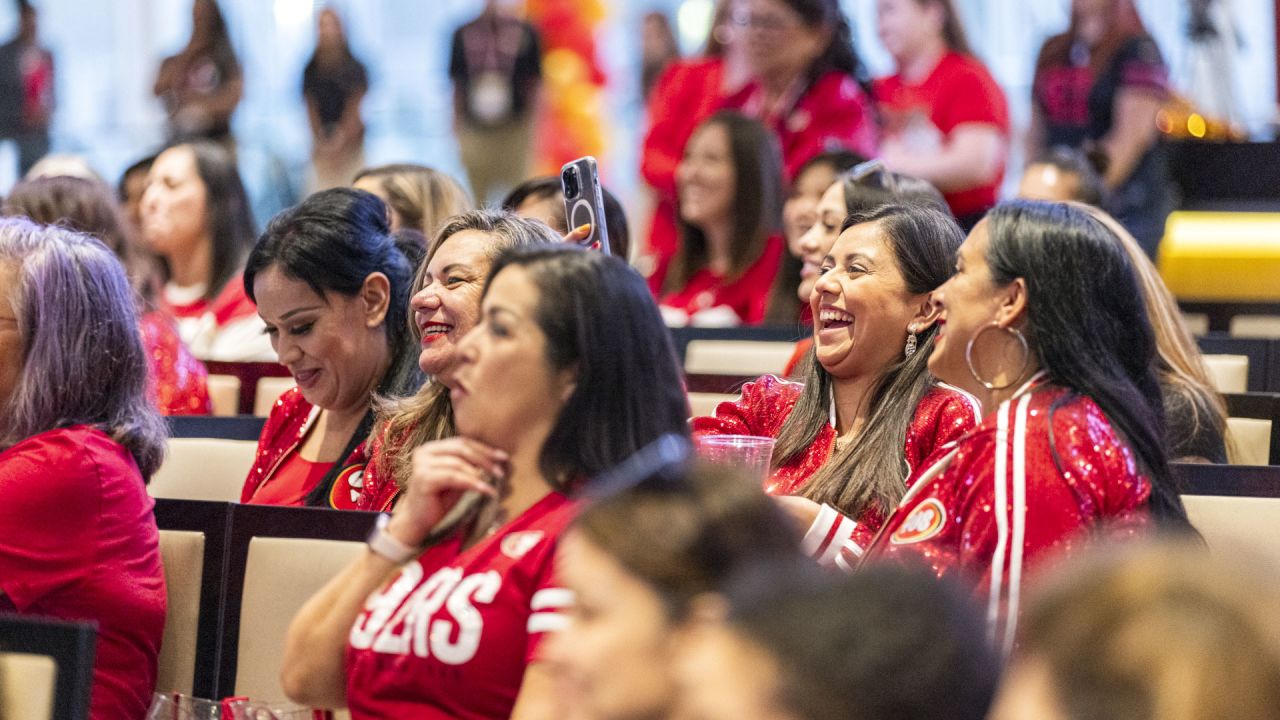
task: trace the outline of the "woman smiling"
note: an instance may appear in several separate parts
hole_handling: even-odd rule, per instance
[[[389,235],[382,203],[369,193],[342,188],[320,192],[274,218],[250,255],[243,280],[247,294],[254,300],[280,362],[288,368],[298,384],[275,403],[260,438],[258,453],[241,495],[242,502],[288,505],[341,503],[343,489],[364,466],[363,444],[373,423],[373,395],[396,396],[412,392],[422,381],[408,338],[407,310],[411,269]]]

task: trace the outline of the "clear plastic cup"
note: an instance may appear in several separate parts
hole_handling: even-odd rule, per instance
[[[699,456],[711,463],[733,467],[759,482],[762,487],[768,479],[775,440],[771,437],[736,435],[709,435],[697,438],[696,442]]]

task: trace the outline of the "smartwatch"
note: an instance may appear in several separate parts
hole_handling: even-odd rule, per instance
[[[415,558],[421,553],[421,548],[412,547],[395,538],[387,529],[392,515],[385,513],[380,513],[377,518],[374,529],[367,538],[367,545],[373,553],[397,565],[402,565]]]

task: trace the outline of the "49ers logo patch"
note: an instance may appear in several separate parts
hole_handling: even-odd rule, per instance
[[[545,534],[541,531],[527,531],[523,532],[512,533],[503,538],[500,545],[503,554],[517,561],[535,547],[543,538]]]
[[[910,512],[901,525],[890,537],[890,542],[897,545],[918,543],[934,537],[940,533],[946,521],[946,512],[941,502],[934,498],[930,498],[919,505]]]

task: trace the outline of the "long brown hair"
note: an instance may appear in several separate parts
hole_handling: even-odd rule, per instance
[[[140,311],[152,310],[159,283],[159,266],[157,260],[139,247],[129,225],[125,223],[110,188],[101,181],[69,176],[51,176],[20,181],[13,187],[0,212],[7,216],[24,216],[40,224],[55,225],[90,235],[100,240],[120,259],[140,300]]]
[[[758,260],[764,251],[769,238],[781,229],[781,213],[783,194],[783,166],[781,152],[774,134],[759,122],[734,111],[721,111],[702,123],[696,133],[713,126],[723,127],[729,139],[731,161],[735,169],[734,219],[729,280],[738,278]],[[674,260],[665,282],[666,292],[674,292],[684,288],[690,277],[708,263],[707,240],[704,231],[681,220],[680,227],[681,247]]]
[[[910,357],[901,357],[883,370],[868,398],[870,411],[863,430],[847,446],[836,448],[821,469],[806,482],[799,494],[821,503],[830,504],[851,517],[873,508],[887,513],[900,501],[910,469],[903,458],[907,429],[919,403],[935,382],[927,367],[937,328],[932,326],[918,333],[918,350]],[[925,205],[886,205],[867,213],[851,215],[843,223],[841,232],[857,224],[877,223],[911,294],[931,293],[952,275],[956,253],[965,235],[948,213]],[[776,468],[808,449],[828,422],[834,380],[809,350],[804,391],[778,433],[771,465]]]
[[[1156,350],[1156,374],[1162,386],[1187,398],[1194,417],[1192,425],[1196,430],[1205,425],[1211,426],[1230,445],[1225,401],[1216,390],[1195,340],[1183,322],[1178,305],[1146,253],[1131,234],[1109,214],[1094,207],[1081,205],[1083,209],[1109,229],[1121,243],[1133,266],[1155,336]]]
[[[379,398],[376,402],[377,419],[372,431],[372,437],[382,437],[385,442],[385,451],[376,455],[372,461],[380,476],[393,478],[399,487],[404,488],[411,473],[411,452],[423,443],[455,436],[449,389],[435,380],[423,384],[417,393],[403,398]],[[419,292],[424,286],[427,267],[440,248],[455,235],[471,229],[483,234],[488,242],[483,253],[491,263],[506,249],[525,245],[558,243],[560,239],[551,229],[541,222],[527,220],[505,211],[470,211],[452,217],[441,227],[414,277],[411,294]],[[420,342],[421,335],[410,313],[407,320],[414,346]]]

